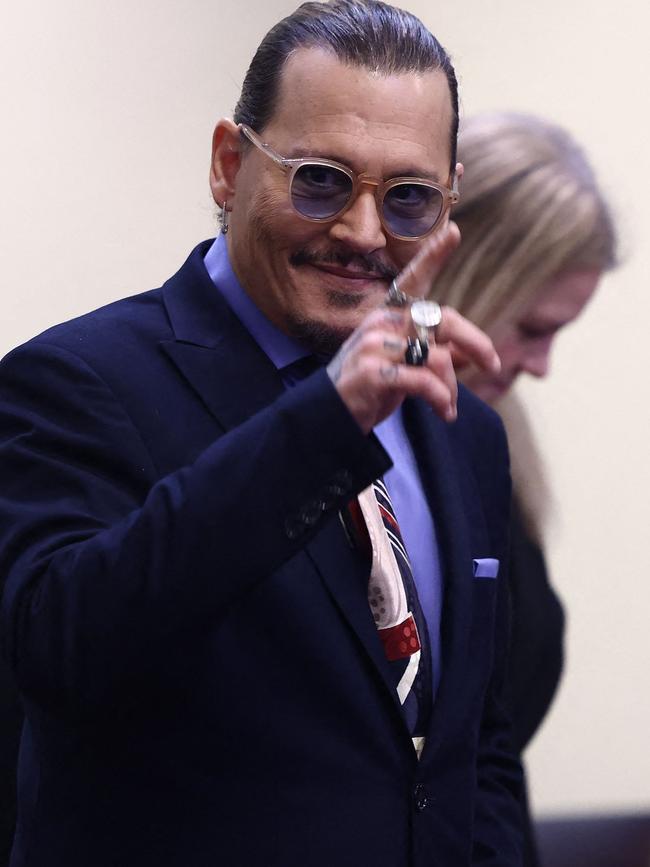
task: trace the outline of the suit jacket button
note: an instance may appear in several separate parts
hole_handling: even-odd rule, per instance
[[[337,496],[331,490],[327,489],[323,493],[319,500],[319,505],[322,511],[325,512],[333,508],[337,503]]]
[[[290,517],[285,520],[285,531],[288,538],[295,541],[303,532],[305,528],[303,522],[295,517]]]
[[[429,802],[426,794],[426,790],[424,786],[420,784],[415,786],[413,793],[415,811],[421,812],[425,810],[429,804]]]
[[[352,474],[347,470],[339,470],[334,475],[328,488],[330,492],[338,496],[343,496],[347,494],[351,491],[353,482]]]
[[[305,526],[312,526],[316,524],[322,515],[321,501],[313,501],[306,504],[302,509],[300,515],[301,520]]]

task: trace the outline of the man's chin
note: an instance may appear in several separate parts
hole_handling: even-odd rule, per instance
[[[329,290],[327,296],[328,306],[334,311],[359,310],[360,308],[368,306],[368,297],[361,294],[357,294],[349,292],[336,290]]]
[[[370,312],[380,306],[385,295],[384,293],[370,294],[358,294],[330,289],[327,293],[327,304],[321,314],[322,318],[310,318],[306,316],[295,315],[289,324],[291,336],[316,353],[331,356],[335,354],[343,343],[361,323]]]
[[[358,323],[347,325],[342,323],[338,324],[311,319],[295,319],[290,324],[290,335],[316,354],[330,357],[334,356],[344,342],[352,333]]]

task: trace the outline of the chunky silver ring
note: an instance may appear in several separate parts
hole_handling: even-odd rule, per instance
[[[410,309],[411,317],[417,333],[420,340],[426,342],[435,342],[435,337],[436,329],[440,324],[442,317],[442,313],[440,305],[436,301],[420,300],[416,300],[411,305]]]
[[[427,340],[422,340],[419,338],[407,338],[407,347],[405,353],[405,363],[410,366],[423,366],[428,358],[428,352],[429,348]]]

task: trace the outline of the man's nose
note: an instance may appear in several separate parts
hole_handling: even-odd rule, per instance
[[[372,188],[363,188],[359,193],[353,203],[340,217],[335,220],[330,229],[330,237],[335,240],[360,253],[366,254],[386,246],[386,237],[379,216],[377,202]]]

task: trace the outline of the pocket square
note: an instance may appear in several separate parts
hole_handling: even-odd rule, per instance
[[[499,560],[494,558],[479,558],[473,560],[473,574],[475,578],[489,578],[493,579],[497,578],[499,570]]]

